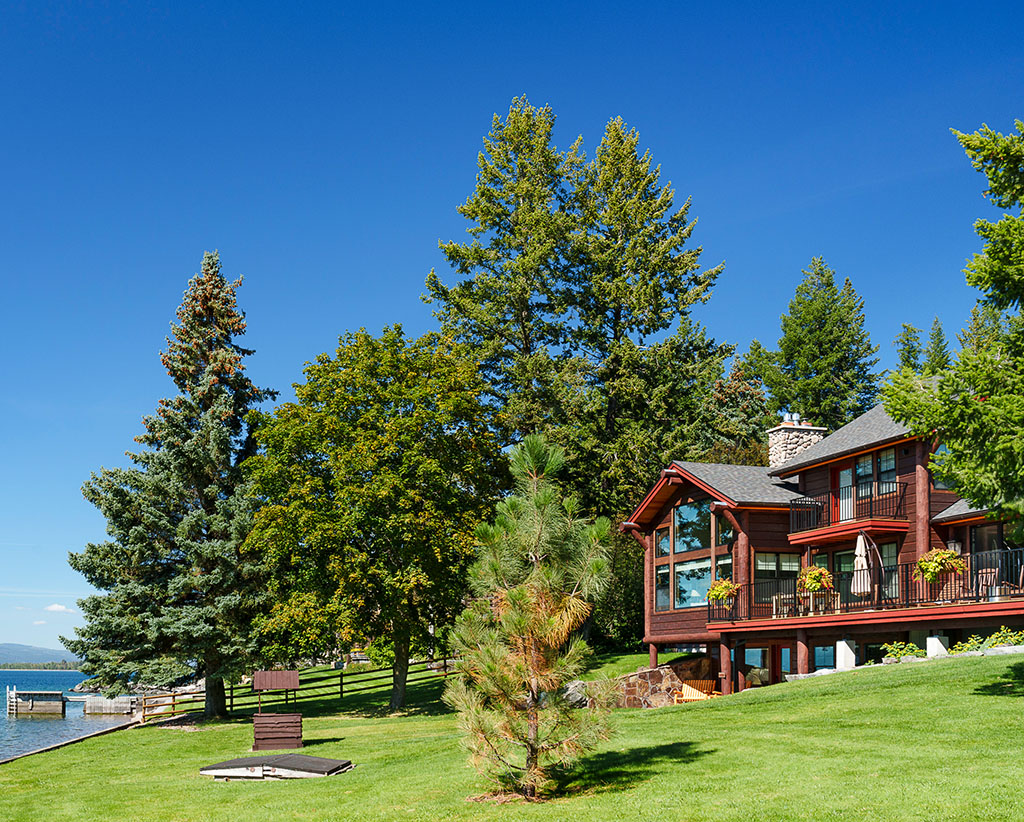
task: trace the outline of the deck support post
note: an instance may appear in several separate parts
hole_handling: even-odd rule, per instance
[[[930,550],[930,482],[928,470],[929,450],[923,439],[919,439],[916,444],[915,487],[915,559],[921,557]]]
[[[741,692],[745,689],[747,685],[744,673],[742,667],[745,663],[745,656],[746,644],[744,640],[738,640],[735,645],[735,661],[734,668],[736,681],[735,688],[736,693]]]
[[[796,650],[797,674],[806,674],[810,673],[810,659],[807,630],[803,628],[797,629],[797,636],[796,641],[797,645]]]
[[[658,646],[654,643],[649,643],[649,668],[655,668],[658,666]]]
[[[720,639],[719,650],[719,656],[721,683],[721,691],[724,696],[732,693],[733,677],[731,654],[731,642],[724,637]]]

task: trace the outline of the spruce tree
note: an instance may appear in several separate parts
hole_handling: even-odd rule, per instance
[[[231,283],[222,275],[218,253],[204,254],[201,272],[190,280],[161,360],[179,393],[159,402],[156,413],[143,418],[144,433],[135,438],[144,449],[129,455],[134,467],[101,470],[84,485],[83,494],[106,517],[109,540],[69,555],[70,564],[103,593],[79,601],[87,623],[64,645],[84,661],[82,669],[100,686],[112,690],[138,684],[163,687],[188,676],[206,677],[206,716],[226,714],[224,679],[239,674],[253,654],[251,624],[264,590],[259,567],[239,551],[250,525],[253,505],[240,463],[255,451],[246,415],[276,393],[256,387],[245,373],[244,359],[253,353],[236,342],[247,326],[235,298],[241,278]]]
[[[921,369],[921,356],[922,352],[920,338],[921,330],[908,323],[903,323],[901,332],[894,341],[897,352],[898,365],[901,369],[905,368],[918,373]]]
[[[548,786],[551,765],[567,765],[607,736],[603,698],[597,693],[597,705],[583,710],[570,706],[563,688],[584,671],[589,649],[578,633],[607,579],[608,563],[604,552],[611,526],[606,518],[586,523],[575,498],[563,495],[555,479],[564,462],[563,451],[532,434],[512,451],[511,462],[516,492],[498,505],[495,521],[477,528],[478,558],[469,575],[476,599],[456,622],[454,645],[460,656],[455,677],[449,681],[444,700],[456,710],[473,764],[502,790],[513,790],[533,800]]]
[[[938,373],[938,379],[921,379],[905,373],[896,374],[884,392],[887,413],[908,425],[913,432],[946,446],[932,458],[932,472],[977,507],[991,509],[995,515],[1020,524],[1024,517],[1024,310],[1024,122],[1016,121],[1016,134],[1003,135],[985,126],[973,134],[954,132],[975,168],[988,176],[988,197],[1007,212],[999,221],[978,220],[974,226],[985,246],[972,258],[965,269],[967,283],[982,292],[983,301],[972,313],[971,325],[960,337],[963,347],[949,368]]]
[[[767,351],[756,340],[747,359],[769,390],[774,410],[795,412],[819,425],[835,430],[873,406],[877,395],[877,346],[872,346],[865,326],[864,303],[847,277],[841,288],[836,285],[834,273],[821,257],[815,257],[789,305],[789,312],[781,317],[782,334],[776,352]]]
[[[935,316],[929,335],[928,344],[924,353],[924,360],[922,368],[922,373],[927,376],[936,374],[948,368],[951,363],[951,356],[947,339],[939,319]]]

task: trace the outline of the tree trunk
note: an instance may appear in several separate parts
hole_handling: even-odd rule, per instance
[[[205,697],[204,714],[206,718],[218,717],[223,718],[227,716],[226,696],[224,682],[222,677],[210,675],[209,671],[214,669],[209,665],[205,681]]]
[[[529,799],[535,799],[537,795],[536,779],[538,775],[539,761],[538,739],[539,735],[539,717],[538,713],[539,691],[536,680],[532,679],[530,685],[527,701],[527,732],[524,782],[523,789],[523,795]]]
[[[406,688],[409,664],[410,640],[408,636],[401,637],[396,636],[394,640],[393,683],[389,706],[389,710],[393,712],[403,707],[405,702]]]

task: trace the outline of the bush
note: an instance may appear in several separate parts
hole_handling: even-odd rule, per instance
[[[891,643],[886,643],[881,646],[884,652],[886,657],[893,657],[899,659],[905,657],[926,657],[926,652],[913,643],[896,641]]]
[[[1024,645],[1024,631],[1015,631],[1002,625],[999,630],[985,638],[975,635],[970,636],[967,640],[957,643],[948,651],[952,656],[972,651],[983,650],[995,647],[1019,645]]]

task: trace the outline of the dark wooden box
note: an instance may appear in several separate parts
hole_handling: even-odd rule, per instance
[[[254,727],[254,751],[302,748],[302,715],[297,713],[258,714],[253,715]]]

